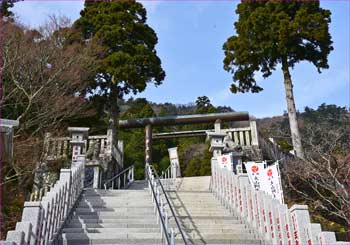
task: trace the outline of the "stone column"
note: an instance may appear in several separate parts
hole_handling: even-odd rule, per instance
[[[94,173],[93,184],[93,188],[96,189],[100,188],[100,167],[98,166],[94,166]]]
[[[145,126],[145,163],[147,164],[151,164],[152,162],[152,125],[149,124]]]
[[[256,121],[250,121],[251,135],[252,139],[251,140],[251,145],[256,146],[260,145],[259,144],[258,138],[258,134],[257,130]]]

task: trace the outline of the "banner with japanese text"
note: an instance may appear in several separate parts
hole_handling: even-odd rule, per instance
[[[262,177],[266,162],[244,162],[245,165],[249,180],[252,187],[254,189],[258,192],[261,188]]]
[[[232,171],[232,166],[233,162],[232,159],[231,154],[223,154],[225,155],[217,156],[217,158],[218,164],[220,168],[222,168]]]
[[[277,162],[270,166],[266,166],[266,162],[244,162],[250,183],[253,189],[259,191],[259,190],[263,191],[274,198],[278,200],[282,203],[284,203],[283,192],[281,182],[281,178],[278,165],[278,162]]]

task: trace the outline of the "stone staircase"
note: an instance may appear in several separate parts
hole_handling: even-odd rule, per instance
[[[78,203],[75,208],[72,216],[63,228],[59,240],[59,244],[166,244],[161,235],[160,226],[154,213],[154,206],[147,185],[146,181],[136,181],[126,190],[104,190],[88,189],[84,190]],[[168,195],[173,206],[181,226],[190,244],[262,244],[256,234],[220,204],[209,190],[210,177],[191,177],[176,179],[173,183],[177,191],[168,191]],[[179,231],[175,229],[175,243],[181,243]],[[174,219],[170,219],[170,225],[176,228]]]
[[[78,204],[75,208],[73,215],[64,227],[59,240],[59,244],[162,244],[160,226],[157,222],[151,197],[145,181],[136,181],[126,190],[102,190],[90,189],[84,190]]]
[[[176,189],[176,191],[168,191],[168,195],[172,203],[178,218],[189,243],[194,244],[262,244],[257,235],[237,218],[232,215],[227,209],[225,209],[209,190],[210,180],[210,176],[207,177],[192,177],[176,179],[175,183],[176,187],[171,189]]]

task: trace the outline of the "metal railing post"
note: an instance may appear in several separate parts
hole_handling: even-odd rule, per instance
[[[175,243],[175,237],[174,230],[175,229],[171,228],[171,245],[174,245]]]

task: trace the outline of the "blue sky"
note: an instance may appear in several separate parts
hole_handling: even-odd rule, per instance
[[[223,55],[222,46],[228,37],[234,33],[233,23],[238,19],[235,11],[238,1],[197,1],[167,1],[147,0],[142,2],[148,11],[148,24],[156,31],[159,41],[157,47],[157,51],[167,75],[162,85],[157,88],[150,84],[145,91],[136,97],[146,97],[149,101],[160,102],[170,102],[178,104],[184,104],[195,101],[198,96],[207,95],[215,106],[222,105],[230,106],[237,111],[247,111],[254,116],[261,117],[279,115],[286,109],[282,72],[278,69],[266,80],[257,74],[257,78],[264,91],[258,94],[231,94],[229,90],[232,76],[223,70]],[[330,26],[330,30],[333,40],[334,51],[329,56],[330,69],[324,70],[320,75],[313,66],[306,62],[299,63],[291,72],[294,85],[295,99],[297,108],[302,111],[305,106],[316,108],[322,103],[333,104],[341,106],[349,106],[350,82],[350,1],[333,0],[335,1],[321,1],[321,6],[332,11],[332,22]],[[37,26],[45,21],[50,14],[58,14],[67,16],[74,20],[79,17],[79,13],[83,6],[83,1],[68,1],[25,1],[16,3],[13,10],[21,22],[26,25]]]

